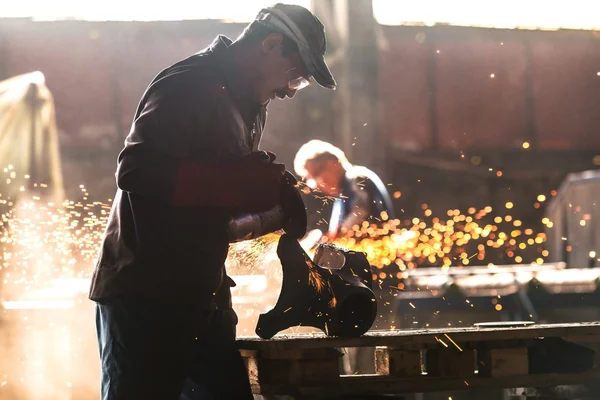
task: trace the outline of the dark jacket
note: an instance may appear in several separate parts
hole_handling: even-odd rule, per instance
[[[392,202],[388,192],[385,186],[379,177],[372,171],[365,167],[357,166],[353,166],[347,170],[343,178],[341,188],[341,194],[334,202],[329,224],[329,233],[336,233],[341,229],[351,230],[354,225],[359,225],[365,221],[372,223],[381,224],[382,220],[382,214],[384,211],[389,219],[394,219],[394,214]]]
[[[228,249],[227,219],[232,212],[268,210],[278,202],[279,182],[283,173],[283,166],[272,164],[246,164],[243,157],[257,149],[266,119],[266,107],[256,106],[249,100],[249,90],[241,80],[229,48],[230,39],[219,35],[208,48],[164,70],[151,82],[140,102],[124,148],[118,157],[117,182],[118,187],[91,285],[90,298],[98,302],[108,297],[129,294],[187,299],[207,307],[214,307],[216,294],[225,278],[224,265]]]

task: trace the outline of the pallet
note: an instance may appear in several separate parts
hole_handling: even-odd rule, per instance
[[[600,377],[600,372],[593,371],[579,374],[550,374],[517,376],[498,378],[494,379],[490,378],[475,377],[465,381],[459,378],[437,378],[424,376],[419,378],[398,378],[375,375],[341,376],[338,381],[327,384],[297,386],[282,384],[265,384],[259,387],[253,386],[254,394],[273,395],[280,395],[284,394],[300,399],[326,399],[367,397],[388,394],[424,393],[477,389],[498,389],[518,387],[549,387],[572,384],[596,383]]]
[[[600,343],[600,323],[581,323],[492,328],[464,328],[400,331],[370,332],[360,338],[330,338],[320,334],[281,335],[269,340],[254,338],[238,338],[238,346],[245,361],[254,393],[264,395],[288,395],[298,399],[312,399],[357,398],[374,395],[415,393],[482,388],[542,387],[593,382],[600,380],[600,371],[591,366],[572,365],[577,371],[568,371],[569,358],[573,353],[572,342],[584,342],[596,349]],[[339,349],[364,346],[375,352],[375,375],[361,375],[343,376],[339,375],[339,360],[343,353]],[[538,348],[549,344],[568,347],[561,352],[566,359],[540,359]],[[559,352],[544,357],[561,357]],[[554,364],[558,370],[546,371]],[[584,349],[584,354],[594,355]]]

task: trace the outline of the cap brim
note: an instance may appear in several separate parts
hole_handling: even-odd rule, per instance
[[[335,89],[336,83],[324,59],[324,46],[315,46],[319,48],[323,47],[323,51],[319,51],[310,45],[305,36],[293,20],[292,20],[283,12],[274,8],[268,8],[261,11],[257,17],[255,22],[259,23],[275,30],[292,40],[298,45],[300,56],[306,67],[309,74],[315,79],[317,83],[323,87],[331,89]],[[275,18],[267,19],[271,14],[275,15]],[[325,40],[323,31],[321,33],[322,39]],[[308,14],[312,15],[307,9]]]
[[[326,63],[323,55],[312,52],[307,53],[309,54],[303,53],[301,56],[309,72],[320,86],[330,89],[335,89],[337,84],[333,76]]]

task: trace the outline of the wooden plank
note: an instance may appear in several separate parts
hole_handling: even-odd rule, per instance
[[[529,368],[528,355],[528,351],[527,347],[522,347],[518,348],[514,348],[492,349],[480,351],[478,353],[479,375],[489,377],[524,375],[528,374]]]
[[[262,359],[296,360],[300,359],[307,360],[319,360],[334,357],[338,358],[342,356],[343,353],[336,349],[328,348],[318,348],[314,349],[294,349],[284,352],[274,351],[273,349],[255,350],[251,350],[241,349],[240,352],[243,357],[253,357]]]
[[[260,386],[266,384],[310,385],[331,383],[339,380],[339,359],[342,355],[341,351],[334,349],[319,349],[308,352],[306,359],[297,356],[299,354],[292,354],[290,358],[285,358],[285,353],[273,358],[271,353],[268,358],[263,358],[261,352],[243,352],[243,357],[246,368],[248,372],[250,383],[255,386]]]
[[[362,375],[342,376],[339,380],[323,385],[306,386],[302,385],[253,385],[253,391],[256,394],[271,395],[295,393],[313,399],[332,399],[343,396],[358,395],[397,394],[434,392],[457,390],[527,387],[549,387],[562,385],[592,383],[600,380],[600,371],[591,371],[586,373],[576,374],[550,374],[528,375],[490,378],[477,376],[465,379],[461,378],[448,378],[423,376],[412,378],[404,378],[376,375]]]
[[[380,375],[409,376],[420,376],[422,372],[421,350],[390,349],[385,347],[378,347],[375,351],[375,361],[376,373]]]
[[[254,337],[240,337],[237,342],[240,349],[254,350],[287,351],[294,349],[357,347],[369,347],[386,346],[395,348],[420,347],[438,344],[438,337],[449,337],[456,343],[533,339],[540,337],[561,337],[567,340],[586,342],[600,342],[600,322],[592,323],[571,323],[567,324],[535,325],[521,327],[501,328],[458,328],[396,331],[374,331],[357,338],[331,338],[321,334],[280,335],[268,340],[264,340]]]
[[[475,375],[475,349],[463,349],[459,350],[455,348],[447,348],[444,347],[437,349],[426,350],[426,370],[429,376],[452,377],[460,377],[464,379],[468,379]]]

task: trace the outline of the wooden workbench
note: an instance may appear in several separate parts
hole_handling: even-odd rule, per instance
[[[247,366],[254,393],[265,395],[288,395],[300,399],[340,399],[371,395],[414,393],[482,388],[542,387],[599,382],[600,371],[592,365],[594,354],[586,348],[572,348],[574,342],[596,349],[600,343],[600,323],[579,323],[522,326],[453,328],[445,329],[370,332],[359,338],[330,338],[320,334],[281,335],[269,340],[254,338],[239,338],[238,344]],[[339,349],[349,347],[375,347],[376,374],[344,376],[339,375]],[[582,366],[583,359],[589,359],[588,365]],[[557,371],[547,370],[556,364]],[[576,364],[569,367],[570,359]]]

